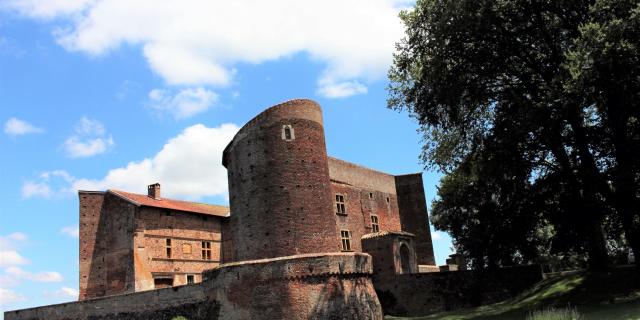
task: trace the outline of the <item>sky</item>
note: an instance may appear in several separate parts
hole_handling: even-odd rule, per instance
[[[395,44],[402,38],[403,28],[397,13],[413,4],[403,0],[246,1],[146,0],[0,0],[0,245],[0,310],[10,310],[75,300],[78,293],[78,190],[104,190],[112,188],[145,194],[148,183],[161,182],[164,197],[227,205],[227,176],[220,157],[225,146],[242,125],[269,106],[294,98],[310,98],[322,105],[328,155],[392,174],[423,172],[428,207],[436,194],[440,173],[426,171],[418,159],[422,143],[416,121],[407,114],[386,108],[388,73]],[[446,233],[432,232],[436,261],[441,265],[451,251],[451,240]]]

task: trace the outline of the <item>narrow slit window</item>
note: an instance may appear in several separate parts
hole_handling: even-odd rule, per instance
[[[202,259],[205,260],[211,260],[211,242],[209,241],[203,241],[202,244]]]
[[[336,213],[339,214],[346,214],[346,209],[344,196],[339,194],[336,194],[335,198],[336,200]]]
[[[171,240],[172,239],[166,239],[165,242],[166,259],[167,258],[171,258],[172,253]]]
[[[378,217],[376,215],[372,215],[371,218],[372,233],[373,231],[374,233],[379,232],[379,230]]]
[[[350,231],[348,230],[341,230],[341,237],[342,251],[351,251],[350,240]]]
[[[282,139],[288,141],[294,140],[295,139],[295,135],[293,127],[290,125],[283,125],[282,130]]]

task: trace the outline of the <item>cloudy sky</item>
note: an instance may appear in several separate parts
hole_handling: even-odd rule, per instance
[[[391,62],[394,44],[402,37],[403,29],[396,15],[412,1],[387,0],[259,1],[137,0],[0,0],[0,172],[0,309],[9,310],[77,299],[78,281],[78,189],[95,190],[118,188],[144,194],[147,183],[162,182],[164,196],[227,205],[226,171],[221,165],[221,152],[240,126],[264,109],[279,102],[298,97],[312,98],[323,105],[328,154],[396,175],[424,171],[418,159],[421,142],[416,123],[405,114],[386,109],[386,72]],[[450,241],[446,234],[434,233],[436,258],[441,264],[449,253]],[[428,203],[434,196],[439,174],[424,172]]]

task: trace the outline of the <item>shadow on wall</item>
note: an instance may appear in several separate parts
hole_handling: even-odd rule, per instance
[[[318,297],[315,301],[315,305],[309,315],[309,319],[381,319],[383,315],[379,314],[380,307],[377,304],[377,299],[375,291],[371,289],[368,278],[360,274],[344,275],[340,277],[320,278],[308,278],[303,280],[307,285],[318,286],[322,286]]]

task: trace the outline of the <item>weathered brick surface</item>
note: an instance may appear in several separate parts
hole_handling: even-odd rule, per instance
[[[153,289],[153,276],[162,275],[172,276],[174,285],[181,285],[187,283],[186,275],[193,275],[196,282],[201,281],[201,273],[205,270],[210,269],[220,264],[221,242],[221,218],[213,216],[148,207],[140,207],[136,216],[136,232],[134,240],[137,255],[142,263],[140,270],[136,269],[136,291]],[[211,248],[211,260],[202,260],[202,241],[210,242]],[[166,239],[171,239],[171,257],[166,256]]]
[[[414,235],[404,232],[397,232],[381,231],[380,233],[367,235],[362,240],[362,251],[372,256],[372,264],[374,272],[377,277],[389,276],[393,276],[397,274],[407,273],[415,273],[419,272],[416,256],[414,239]],[[401,254],[401,246],[406,246],[408,257]],[[408,267],[403,272],[403,264]]]
[[[309,100],[291,100],[266,110],[244,126],[225,149],[223,162],[228,171],[230,204],[231,208],[230,225],[234,260],[238,261],[319,252],[334,252],[339,250],[339,242],[333,210],[332,196],[330,191],[327,158],[320,106]],[[293,127],[295,139],[288,141],[282,140],[282,129],[285,124]]]
[[[395,183],[397,191],[401,226],[403,231],[411,233],[415,235],[415,243],[418,262],[419,265],[435,265],[435,261],[427,210],[422,177],[422,173],[414,174],[395,176]]]
[[[129,319],[133,320],[152,319],[171,319],[178,316],[183,316],[189,319],[382,319],[382,311],[370,278],[371,272],[371,261],[368,255],[351,253],[347,254],[335,253],[333,254],[303,255],[227,264],[206,273],[206,280],[198,284],[95,299],[9,312],[4,313],[7,320],[45,319],[50,320]]]
[[[80,294],[80,299],[96,297],[133,291],[135,283],[133,261],[133,220],[135,207],[119,198],[108,193],[100,193],[80,192]]]
[[[459,271],[407,274],[393,275],[375,275],[373,281],[385,314],[397,316],[421,316],[442,311],[446,311],[495,303],[515,296],[542,280],[542,271],[539,265],[503,268],[491,271]]]

